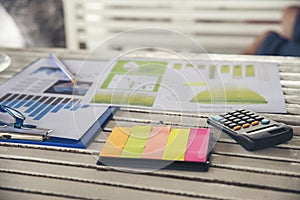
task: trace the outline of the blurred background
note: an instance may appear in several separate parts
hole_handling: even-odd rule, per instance
[[[33,0],[0,0],[0,17],[2,24],[2,28],[0,36],[0,47],[28,47],[32,48],[45,47],[67,48],[72,50],[83,49],[92,49],[100,43],[115,34],[128,30],[147,27],[154,27],[175,30],[183,33],[200,43],[210,53],[239,53],[246,47],[252,43],[255,37],[268,30],[280,31],[280,21],[283,9],[294,4],[300,6],[300,0],[256,0],[252,1],[242,0],[154,0],[147,1],[137,0]],[[197,52],[193,47],[178,43],[164,43],[165,38],[172,38],[172,32],[161,31],[154,34],[146,30],[136,33],[128,34],[124,37],[113,41],[106,46],[107,50],[125,50],[141,43],[145,44],[163,44],[167,48],[174,51]]]

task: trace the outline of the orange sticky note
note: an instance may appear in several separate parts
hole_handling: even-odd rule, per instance
[[[120,156],[125,145],[127,141],[131,131],[131,128],[127,127],[115,127],[112,132],[108,138],[107,141],[104,146],[100,153],[100,156],[107,157],[120,157]]]
[[[149,138],[145,146],[145,148],[142,154],[142,158],[155,159],[162,159],[165,147],[167,143],[170,131],[170,127],[152,127]]]

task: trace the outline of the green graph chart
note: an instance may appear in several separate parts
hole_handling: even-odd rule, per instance
[[[156,99],[156,93],[158,92],[162,78],[166,70],[167,62],[143,61],[119,60],[114,66],[112,70],[108,76],[100,87],[100,92],[97,92],[93,99],[92,98],[92,103],[106,103],[132,105],[144,106],[151,107]]]
[[[266,104],[267,102],[264,97],[249,88],[231,87],[227,88],[216,88],[209,90],[208,89],[196,95],[191,101],[192,102],[210,104],[220,104],[224,103],[233,104]]]
[[[197,103],[214,104],[228,103],[229,104],[268,104],[265,98],[250,88],[246,86],[240,86],[239,82],[235,82],[236,86],[232,86],[232,83],[229,87],[225,82],[224,88],[211,88],[199,93],[192,98],[191,102]],[[207,80],[216,79],[217,74],[219,71],[219,75],[223,78],[227,77],[231,81],[247,81],[248,78],[256,78],[255,65],[231,65],[233,66],[227,65],[211,65],[203,66],[197,69],[208,71],[208,75]],[[197,84],[190,84],[190,86],[202,86],[200,84],[196,85]],[[202,85],[203,86],[207,85]]]

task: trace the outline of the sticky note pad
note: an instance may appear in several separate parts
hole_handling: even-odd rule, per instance
[[[125,127],[115,127],[110,135],[107,140],[107,141],[102,149],[100,153],[100,156],[116,157],[120,157],[122,150],[126,143],[131,131],[131,128]]]
[[[151,169],[156,170],[164,168],[165,169],[187,170],[200,171],[207,171],[209,167],[210,154],[210,150],[212,139],[212,135],[208,128],[187,128],[183,129],[177,128],[173,128],[166,126],[156,126],[152,127],[148,126],[134,126],[132,127],[118,127],[114,128],[102,150],[97,164],[102,165],[108,165],[116,167],[134,168],[143,169]]]
[[[163,159],[166,160],[179,160],[183,161],[188,141],[190,129],[178,129],[172,128],[167,142],[163,156]]]
[[[125,145],[121,154],[121,157],[126,158],[141,158],[141,155],[144,149],[148,139],[151,129],[151,127],[149,126],[135,126],[131,128],[131,133]]]
[[[185,161],[198,162],[205,162],[207,158],[209,141],[210,135],[210,130],[206,128],[191,128],[190,131],[187,148],[184,159]]]
[[[152,127],[152,129],[150,133],[149,138],[147,142],[144,150],[142,154],[142,158],[157,159],[162,159],[163,154],[167,143],[170,131],[170,127]]]

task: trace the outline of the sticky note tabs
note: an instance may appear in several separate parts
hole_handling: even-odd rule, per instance
[[[184,161],[184,157],[188,141],[188,140],[190,129],[171,129],[165,150],[163,156],[163,160],[177,160]]]
[[[145,148],[142,154],[142,158],[155,159],[162,159],[163,154],[167,143],[170,132],[171,127],[152,127],[152,129],[150,133],[149,138],[145,146]]]
[[[144,149],[148,139],[151,129],[151,127],[149,126],[135,126],[131,128],[131,133],[125,145],[121,154],[121,157],[126,158],[141,158],[141,155]]]
[[[187,150],[186,150],[184,159],[185,161],[198,162],[204,162],[207,160],[208,148],[210,133],[210,129],[206,128],[191,128],[188,140]]]
[[[149,126],[134,126],[133,128],[132,126],[131,135],[132,136],[134,136],[138,138],[144,139],[148,139],[151,129],[151,127]]]
[[[100,153],[100,156],[109,157],[120,157],[122,151],[127,141],[131,131],[131,128],[127,127],[115,127],[110,135],[107,140],[107,141],[102,149]]]

